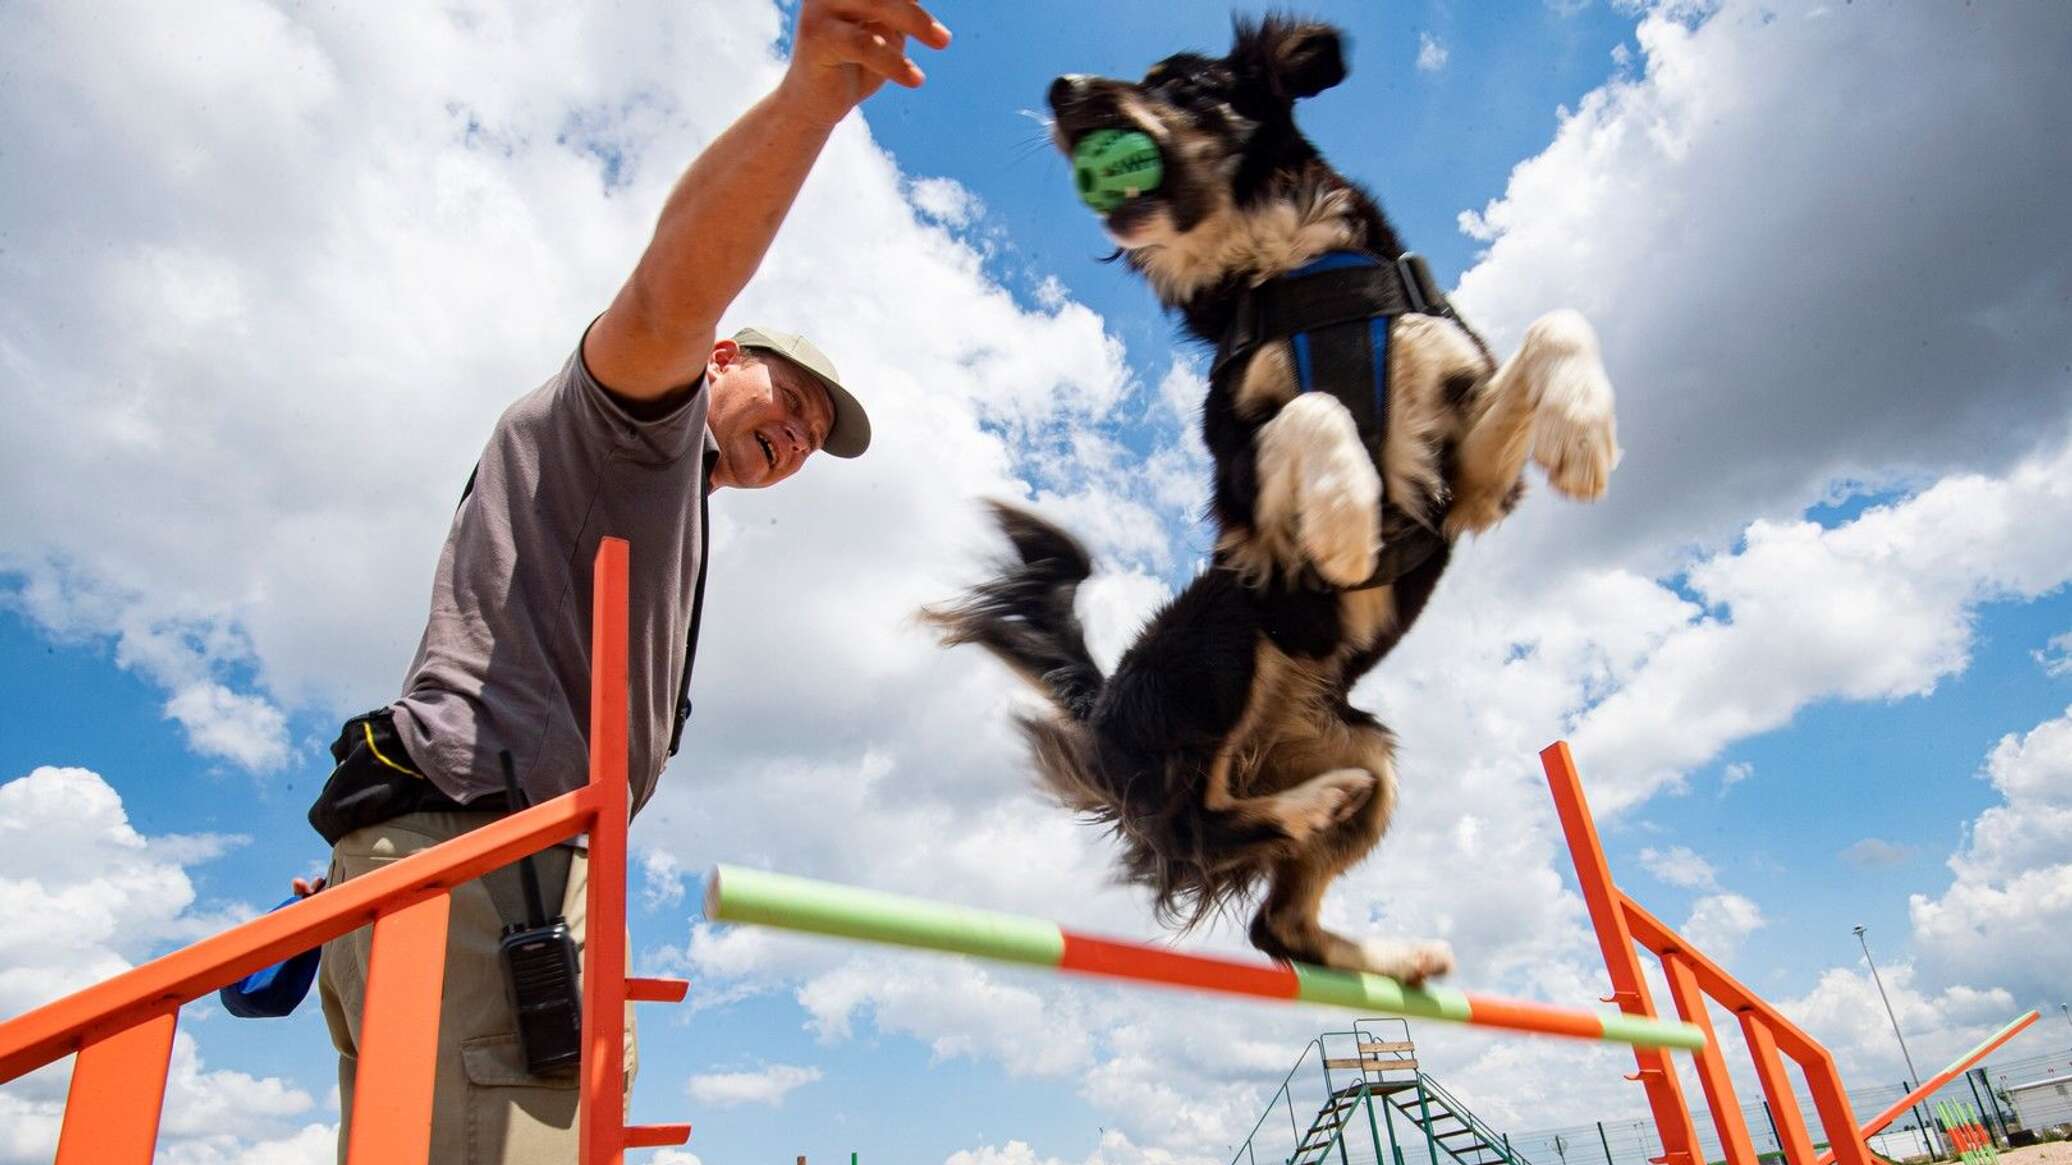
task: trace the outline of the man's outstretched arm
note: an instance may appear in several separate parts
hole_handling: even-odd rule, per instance
[[[800,7],[791,61],[782,82],[702,151],[678,181],[663,209],[654,236],[631,276],[590,331],[585,347],[585,361],[603,384],[632,399],[656,399],[693,382],[706,366],[719,317],[752,277],[836,122],[888,80],[913,89],[924,76],[904,52],[908,36],[937,49],[948,46],[949,32],[914,0],[804,0]]]

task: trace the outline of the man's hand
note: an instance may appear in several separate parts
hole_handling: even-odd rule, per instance
[[[914,0],[804,0],[799,11],[791,62],[782,87],[815,116],[831,126],[889,80],[909,88],[919,88],[926,76],[904,50],[908,36],[938,50],[948,47],[951,33]]]
[[[629,279],[587,336],[583,352],[590,371],[613,392],[635,401],[662,401],[688,389],[706,369],[718,320],[754,273],[835,124],[888,79],[910,88],[922,84],[923,74],[904,53],[909,36],[939,49],[948,45],[951,35],[914,0],[802,0],[790,66],[781,84],[710,144],[686,172],[664,206],[653,238]]]

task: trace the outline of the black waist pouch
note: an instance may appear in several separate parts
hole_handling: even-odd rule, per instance
[[[336,766],[307,814],[311,826],[331,845],[355,831],[411,812],[473,810],[505,811],[503,797],[483,797],[465,806],[446,796],[416,768],[398,737],[389,707],[350,718],[330,747]]]

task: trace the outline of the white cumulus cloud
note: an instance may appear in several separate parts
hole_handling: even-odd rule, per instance
[[[199,754],[229,759],[249,771],[262,772],[277,768],[288,758],[286,717],[274,703],[260,697],[234,691],[216,682],[202,682],[179,688],[165,706],[165,715],[183,725],[191,747]]]
[[[1729,960],[1746,937],[1766,923],[1756,902],[1740,894],[1723,892],[1707,895],[1696,901],[1680,932],[1695,946],[1716,960]]]
[[[691,1077],[688,1084],[690,1095],[700,1102],[722,1107],[750,1104],[778,1106],[792,1091],[822,1079],[822,1071],[818,1068],[773,1063],[754,1070],[699,1074]]]
[[[1430,33],[1420,31],[1418,41],[1418,50],[1415,63],[1416,67],[1420,72],[1435,73],[1445,69],[1450,54],[1448,48]]]
[[[1882,1000],[1874,977],[1862,965],[1828,968],[1805,995],[1775,1001],[1780,1010],[1820,1039],[1835,1055],[1846,1080],[1897,1080],[1910,1078],[1884,1006],[1888,1000],[1917,1066],[1925,1073],[1972,1048],[2019,1013],[2013,995],[2005,989],[1957,985],[1937,989],[1921,983],[1919,969],[1912,961],[1880,961],[1877,969],[1885,991]]]
[[[202,909],[185,865],[207,860],[240,839],[212,837],[146,838],[131,825],[119,795],[99,774],[80,768],[42,767],[0,785],[0,1015],[14,1014],[125,970],[164,944],[199,937],[246,915],[250,908],[236,905]]]
[[[682,901],[685,894],[687,875],[677,856],[667,851],[650,849],[639,851],[638,859],[642,877],[641,899],[650,910],[673,905]]]
[[[241,905],[201,909],[187,866],[211,860],[245,839],[203,835],[144,836],[131,825],[119,794],[97,773],[79,768],[43,767],[0,785],[0,1002],[0,1018],[12,1016],[127,969],[163,948],[221,930],[250,913]],[[287,1080],[205,1064],[195,1037],[183,1029],[175,1035],[160,1133],[161,1159],[172,1165],[311,1165],[336,1155],[333,1127],[308,1121],[317,1102]],[[69,1078],[69,1061],[61,1061],[0,1087],[0,1165],[48,1161],[54,1152]]]
[[[2065,714],[1998,741],[1987,758],[1982,773],[2003,799],[1970,822],[1964,845],[1948,859],[1953,882],[1940,895],[1916,894],[1908,900],[1914,939],[1924,961],[1949,976],[2002,982],[2035,1002],[2045,1002],[2064,984],[2063,968],[2072,956],[2072,707]]]
[[[2072,675],[2072,631],[2052,638],[2044,648],[2034,651],[2032,655],[2048,675],[2055,677]]]
[[[1003,1145],[991,1145],[957,1151],[945,1159],[944,1165],[1193,1165],[1220,1162],[1221,1158],[1183,1156],[1155,1148],[1139,1146],[1120,1130],[1103,1131],[1095,1150],[1076,1164],[1065,1159],[1041,1155],[1025,1141],[1011,1140]]]
[[[1583,715],[1574,735],[1601,770],[1608,767],[1621,798],[1643,795],[1714,759],[1729,743],[1787,724],[1798,709],[1819,698],[1890,699],[1924,695],[1969,664],[1976,610],[1986,600],[2036,598],[2072,579],[2072,445],[2015,464],[2006,476],[1952,475],[1902,501],[1871,508],[1847,524],[1829,529],[1809,521],[1754,523],[1743,532],[1741,549],[1702,560],[1689,568],[1684,582],[1702,604],[1686,606],[1633,675]]]
[[[2046,223],[2072,177],[2072,154],[2028,146],[2059,136],[2072,78],[2057,62],[2072,14],[2052,5],[1992,9],[1934,4],[1898,13],[1858,4],[1781,8],[1747,0],[1692,4],[1645,4],[1635,65],[1564,109],[1549,147],[1514,167],[1502,196],[1461,221],[1488,249],[1461,281],[1455,305],[1507,347],[1534,317],[1556,304],[1579,308],[1597,324],[1618,397],[1626,455],[1602,512],[1535,532],[1540,557],[1647,556],[1666,569],[1688,544],[1725,545],[1752,516],[1788,517],[1845,478],[1892,484],[1966,470],[1994,470],[2065,435],[2065,367],[2072,362],[2072,331],[2055,325],[2072,272],[2072,248],[2037,245],[2007,223]]]
[[[1912,857],[1913,847],[1873,837],[1867,837],[1853,843],[1840,853],[1842,860],[1863,868],[1889,867],[1902,864]]]
[[[1637,856],[1643,867],[1660,880],[1674,886],[1691,889],[1711,889],[1717,886],[1716,872],[1709,862],[1686,846],[1677,845],[1660,850],[1650,847],[1643,848]]]

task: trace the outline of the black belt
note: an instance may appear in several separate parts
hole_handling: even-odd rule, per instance
[[[510,812],[505,793],[491,792],[464,804],[446,795],[418,769],[402,745],[393,724],[393,709],[385,707],[347,720],[330,749],[336,765],[307,814],[310,823],[332,846],[349,833],[414,812]]]

